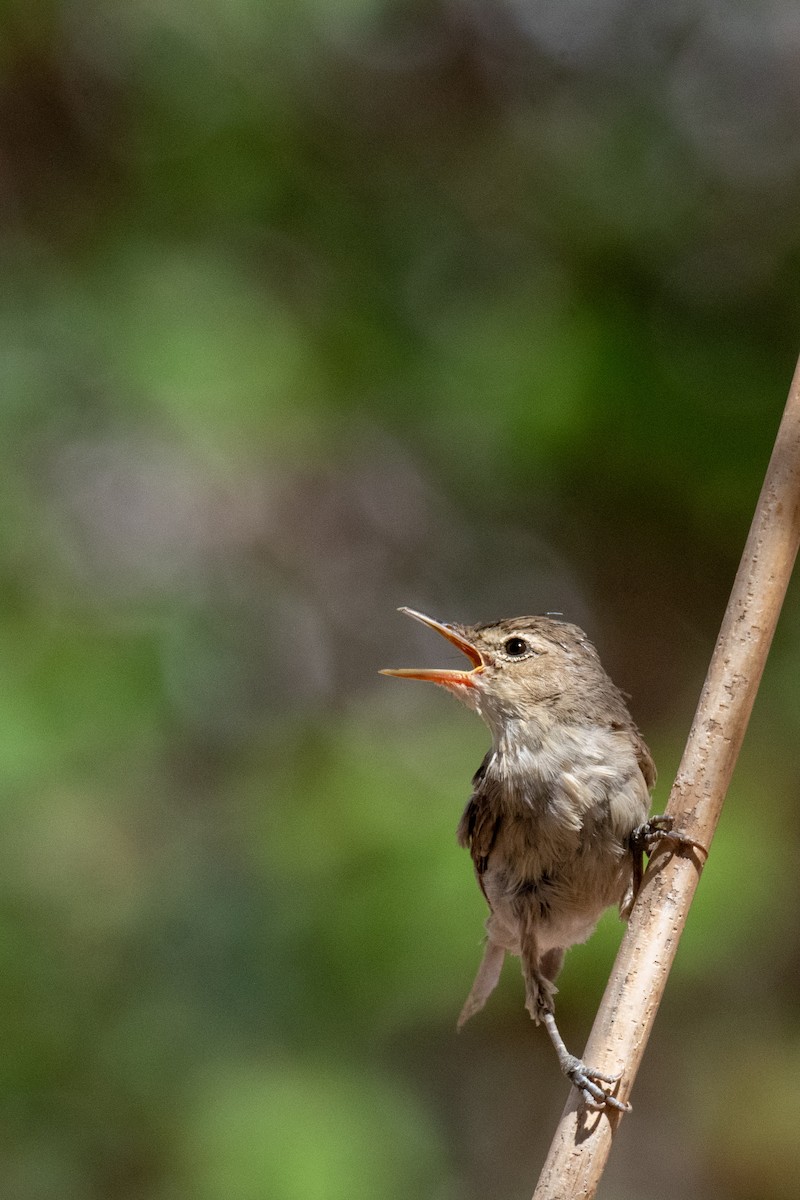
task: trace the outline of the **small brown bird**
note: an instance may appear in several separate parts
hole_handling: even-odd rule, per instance
[[[491,730],[492,745],[473,779],[473,791],[458,828],[459,843],[470,849],[477,879],[489,906],[486,947],[478,973],[458,1021],[459,1028],[482,1007],[497,984],[506,952],[520,956],[526,991],[526,1006],[535,1022],[544,1024],[555,1048],[562,1071],[580,1091],[589,1108],[629,1108],[612,1094],[620,1076],[605,1074],[568,1053],[554,1019],[554,984],[567,948],[588,939],[605,908],[617,904],[624,918],[630,911],[642,873],[642,855],[664,838],[672,848],[700,845],[674,832],[669,817],[647,817],[656,774],[653,760],[621,694],[604,670],[594,647],[578,626],[542,616],[517,617],[475,627],[443,623],[404,607],[402,611],[438,632],[467,656],[472,669],[397,669],[381,673],[440,684],[480,715]]]

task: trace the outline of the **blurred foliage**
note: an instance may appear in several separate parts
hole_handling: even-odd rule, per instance
[[[0,9],[0,497],[0,635],[4,869],[0,878],[0,1000],[3,1190],[15,1200],[182,1200],[529,1195],[566,1090],[550,1051],[522,1011],[522,983],[511,968],[488,1010],[457,1040],[452,1027],[479,957],[483,903],[453,832],[487,733],[441,695],[376,679],[376,668],[437,653],[424,634],[392,613],[400,602],[466,621],[555,609],[587,626],[656,750],[664,805],[759,487],[799,345],[800,24],[789,0],[666,6],[630,0],[222,3],[7,0]],[[609,1197],[789,1197],[799,1164],[790,1118],[797,1071],[799,938],[795,873],[800,603],[792,589],[726,813],[604,1190]],[[584,1039],[621,931],[613,914],[567,959],[559,1002],[570,1044]]]

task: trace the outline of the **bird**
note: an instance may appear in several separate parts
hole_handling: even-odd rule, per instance
[[[548,1032],[562,1070],[590,1109],[627,1111],[630,1106],[615,1096],[621,1076],[596,1069],[568,1051],[555,1020],[555,983],[567,949],[588,939],[606,908],[617,906],[624,920],[629,915],[643,875],[643,856],[664,841],[671,850],[706,847],[676,831],[671,816],[648,816],[656,774],[654,761],[621,693],[604,670],[596,648],[578,625],[549,616],[521,616],[473,626],[442,622],[406,606],[398,610],[442,635],[469,659],[470,669],[384,669],[380,674],[430,682],[443,687],[481,717],[490,730],[492,743],[472,781],[472,791],[457,830],[458,843],[470,851],[477,881],[489,908],[484,955],[458,1021],[459,1028],[482,1008],[498,982],[506,953],[520,958],[529,1015]]]

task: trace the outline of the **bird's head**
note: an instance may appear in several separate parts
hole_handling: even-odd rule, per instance
[[[607,680],[595,649],[578,626],[542,616],[508,618],[494,623],[471,626],[443,623],[409,608],[401,611],[438,632],[465,655],[471,664],[469,669],[438,668],[386,669],[381,674],[432,682],[446,688],[465,704],[479,712],[493,730],[511,721],[542,720],[550,709],[556,719],[565,706],[571,711],[590,699],[598,684]]]

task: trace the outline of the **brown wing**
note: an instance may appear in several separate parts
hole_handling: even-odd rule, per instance
[[[491,754],[487,754],[473,779],[473,791],[459,824],[457,834],[459,844],[470,850],[479,884],[485,896],[482,878],[487,868],[489,856],[496,840],[502,818],[499,804],[493,803],[491,790],[485,786],[486,765]]]
[[[620,904],[620,914],[623,919],[627,920],[640,889],[644,872],[644,861],[642,847],[636,845],[632,838],[630,846],[632,855],[633,871],[631,884],[626,894]],[[633,741],[638,764],[646,783],[648,791],[652,792],[657,776],[656,768],[648,748],[639,730],[634,726],[630,730]]]
[[[632,731],[637,761],[649,791],[655,786],[657,774],[654,762],[647,746],[639,730],[634,727]]]
[[[651,791],[655,785],[657,776],[656,768],[649,750],[639,730],[628,715],[628,720],[615,720],[611,722],[611,729],[623,731],[630,737],[636,756],[638,765],[645,780],[648,790]]]

